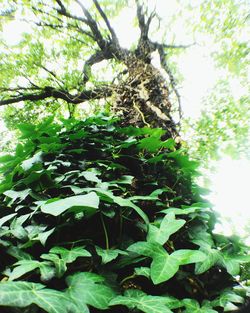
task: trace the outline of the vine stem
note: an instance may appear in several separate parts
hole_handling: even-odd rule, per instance
[[[103,227],[105,239],[106,245],[106,249],[109,250],[109,240],[107,231],[105,223],[103,217],[102,213],[100,214],[101,222]]]

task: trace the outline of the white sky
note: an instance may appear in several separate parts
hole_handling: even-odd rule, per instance
[[[207,198],[215,205],[215,209],[226,219],[231,216],[233,225],[225,221],[221,226],[218,226],[218,230],[223,231],[229,235],[233,232],[237,232],[242,235],[244,234],[243,228],[250,223],[249,179],[250,175],[250,160],[241,160],[235,161],[226,156],[215,164],[216,173],[210,173],[209,176],[211,180],[211,193]],[[198,118],[203,107],[202,99],[209,91],[220,76],[221,72],[215,68],[213,61],[209,56],[209,52],[206,47],[196,45],[188,49],[183,55],[178,58],[178,64],[184,79],[180,92],[182,96],[182,105],[185,116],[193,118]],[[120,40],[121,45],[129,48],[138,37],[139,32],[134,29],[132,20],[135,13],[134,9],[128,8],[122,12],[121,16],[113,21],[113,25]],[[12,22],[5,26],[3,34],[6,40],[9,45],[18,43],[22,32],[28,31],[28,24],[17,22]],[[167,19],[175,12],[177,4],[177,0],[166,1],[160,0],[156,0],[149,3],[156,3],[156,7],[161,14],[163,19]],[[193,42],[185,34],[183,27],[180,23],[175,23],[173,27],[178,36],[179,43],[188,43]],[[235,87],[235,93],[241,93],[240,86]],[[160,30],[157,35],[162,36]]]

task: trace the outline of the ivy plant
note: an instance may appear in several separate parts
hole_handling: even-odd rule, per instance
[[[213,233],[216,217],[209,204],[202,197],[202,191],[192,180],[198,175],[197,166],[175,143],[173,139],[167,139],[162,129],[127,127],[121,127],[118,119],[101,115],[78,121],[74,119],[63,120],[57,125],[51,117],[39,125],[19,124],[20,140],[14,154],[1,156],[0,233],[1,259],[0,270],[0,312],[52,313],[133,312],[158,313],[185,312],[208,313],[221,312],[244,301],[245,293],[234,277],[241,274],[241,264],[250,262],[246,247],[236,238]]]

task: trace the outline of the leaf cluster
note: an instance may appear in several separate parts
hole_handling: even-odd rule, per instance
[[[233,288],[237,284],[234,276],[241,273],[241,264],[250,260],[244,245],[235,239],[213,234],[213,229],[216,219],[207,202],[202,199],[199,188],[193,182],[193,177],[197,175],[197,163],[190,160],[184,152],[176,146],[173,139],[165,139],[163,129],[120,127],[117,119],[105,116],[95,116],[82,121],[71,119],[55,124],[52,117],[37,125],[23,124],[18,126],[22,134],[14,155],[0,157],[2,178],[0,201],[0,240],[2,260],[0,270],[0,300],[1,312],[53,313],[124,312],[164,313],[185,312],[207,313],[222,312],[226,307],[243,301],[245,291]]]

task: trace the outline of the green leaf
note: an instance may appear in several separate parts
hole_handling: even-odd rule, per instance
[[[18,260],[31,260],[32,258],[29,254],[25,252],[21,249],[19,247],[11,246],[7,249],[7,253],[12,256]]]
[[[135,271],[136,275],[140,276],[144,276],[148,278],[150,278],[150,268],[146,267],[142,267],[138,268],[135,268]]]
[[[156,242],[162,245],[167,241],[171,235],[179,230],[186,222],[186,221],[181,219],[177,220],[175,219],[175,215],[172,213],[166,214],[161,223],[159,228],[151,224],[149,224],[149,229],[147,237],[147,241],[152,242]]]
[[[117,180],[110,181],[110,183],[115,183],[120,184],[131,185],[134,178],[134,176],[128,175],[124,175],[122,176]]]
[[[119,196],[115,196],[111,191],[102,190],[101,188],[86,188],[83,190],[88,190],[88,191],[92,190],[97,192],[97,193],[101,198],[102,200],[107,201],[113,202],[117,204],[122,207],[129,207],[134,209],[137,213],[144,221],[147,225],[149,222],[149,220],[147,216],[143,211],[141,208],[136,205],[129,199],[123,198]]]
[[[55,230],[55,228],[53,228],[49,230],[44,232],[39,233],[37,238],[41,243],[44,247],[46,243],[46,242],[49,237]],[[34,239],[36,239],[35,237]]]
[[[160,149],[162,145],[162,141],[159,138],[151,136],[151,137],[141,139],[139,145],[138,143],[138,147],[141,149],[144,149],[152,153],[156,152]]]
[[[7,215],[1,218],[0,221],[0,227],[5,223],[11,219],[15,216],[17,215],[17,213],[14,213]]]
[[[199,302],[193,299],[183,299],[182,302],[186,308],[185,313],[216,313],[218,312],[209,307],[205,305],[201,307],[200,308]]]
[[[131,290],[133,289],[126,291],[124,296],[118,296],[112,300],[111,299],[110,305],[123,305],[129,308],[130,309],[135,309],[135,308],[143,312],[148,313],[170,313],[172,312],[169,308],[174,301],[173,298],[165,296],[166,297],[148,295],[141,291],[137,290]]]
[[[36,126],[31,124],[26,123],[22,123],[22,124],[17,125],[17,127],[21,132],[24,135],[20,138],[33,138],[36,133]]]
[[[227,254],[222,254],[222,258],[221,259],[220,264],[226,268],[227,272],[233,276],[238,275],[240,271],[240,261],[236,260],[233,255],[231,256]]]
[[[103,277],[93,273],[85,272],[83,273],[78,273],[71,276],[66,279],[67,284],[69,287],[66,292],[67,295],[74,300],[74,302],[79,309],[86,307],[86,304],[102,310],[107,309],[111,300],[116,296],[115,292],[109,287],[105,285],[105,281]]]
[[[22,167],[24,171],[28,171],[34,164],[39,163],[42,161],[42,152],[40,151],[38,152],[32,157],[26,160],[21,163],[21,167]]]
[[[154,253],[154,249],[158,246],[154,243],[152,243],[143,241],[139,241],[131,245],[126,249],[129,251],[134,252],[138,254],[150,257],[153,257]]]
[[[32,271],[36,269],[39,269],[41,273],[41,279],[46,281],[51,279],[54,276],[55,272],[51,265],[53,265],[51,263],[47,262],[41,262],[34,260],[21,260],[14,264],[17,266],[13,269],[13,271],[7,276],[9,276],[9,280],[15,280]]]
[[[67,270],[67,268],[65,260],[61,259],[58,255],[51,253],[47,254],[42,254],[40,257],[43,259],[50,261],[54,264],[56,271],[56,277],[61,278]]]
[[[199,263],[196,263],[195,266],[195,273],[197,274],[201,274],[205,272],[213,266],[219,261],[221,257],[220,252],[214,249],[205,249],[207,250],[202,250],[205,254],[206,255],[206,259]]]
[[[81,173],[80,176],[83,176],[87,181],[99,183],[102,181],[97,177],[97,173],[90,171],[85,171]]]
[[[181,167],[184,172],[194,172],[197,168],[199,165],[200,164],[196,161],[190,160],[188,155],[183,154],[179,151],[181,150],[176,150],[178,151],[171,152],[166,155],[170,158],[176,159],[175,160],[180,167]]]
[[[184,312],[191,312],[189,313],[193,312],[197,313],[200,312],[200,306],[198,302],[198,301],[191,299],[185,299],[182,301],[185,307],[186,307],[186,311]]]
[[[108,263],[117,258],[119,254],[123,255],[127,255],[129,254],[125,251],[124,251],[117,249],[111,250],[113,249],[106,250],[108,249],[103,249],[97,246],[95,246],[97,254],[102,258],[102,263],[104,264]]]
[[[58,216],[71,208],[74,212],[74,208],[77,208],[78,212],[84,212],[85,215],[89,216],[95,213],[98,208],[99,204],[99,198],[94,191],[89,193],[90,194],[69,197],[51,202],[47,202],[41,205],[41,211],[44,213],[50,214],[54,216]]]
[[[160,212],[168,214],[169,213],[174,213],[176,215],[187,215],[193,213],[197,211],[202,211],[204,210],[205,212],[205,209],[201,207],[197,207],[181,208],[176,208],[170,207],[167,209],[165,209]]]
[[[29,260],[23,260],[13,264],[17,266],[13,269],[13,270],[9,275],[9,280],[14,280],[22,276],[27,273],[32,271],[35,269],[39,268],[39,261]]]
[[[172,253],[171,256],[176,257],[174,258],[178,259],[179,264],[182,265],[194,263],[203,262],[206,258],[206,254],[198,250],[194,250],[182,249],[180,250],[178,250]]]
[[[178,260],[174,256],[170,255],[165,251],[163,247],[159,245],[154,249],[153,256],[153,260],[151,264],[151,273],[150,271],[151,278],[154,284],[158,284],[168,280],[174,276],[178,270],[179,269],[179,265]]]
[[[25,189],[21,191],[8,190],[3,193],[3,194],[12,199],[12,201],[8,204],[11,204],[17,200],[18,198],[21,202],[22,201],[30,194],[31,190],[32,189]]]
[[[46,312],[51,313],[67,313],[73,310],[74,313],[82,313],[77,307],[72,304],[64,293],[54,290],[50,289],[46,289],[42,284],[38,284],[25,282],[2,282],[0,285],[0,306],[6,306],[22,308],[35,304]]]
[[[171,138],[167,139],[168,140],[162,142],[162,147],[172,150],[174,150],[176,144],[174,139]]]
[[[149,222],[149,220],[147,216],[140,207],[139,207],[132,202],[131,200],[127,199],[117,196],[113,196],[112,198],[114,202],[118,204],[119,206],[124,207],[129,207],[134,209],[137,213],[143,220],[147,225]]]
[[[224,308],[230,303],[242,303],[244,302],[244,298],[238,295],[234,292],[229,290],[226,290],[216,299],[212,301],[212,305],[215,307],[218,306],[222,306],[220,307]]]
[[[54,247],[48,252],[54,254],[59,254],[65,263],[71,263],[75,261],[78,257],[91,257],[91,255],[87,250],[82,247],[74,247],[70,250],[67,249],[63,247]]]
[[[158,284],[162,282],[166,281],[175,275],[179,268],[179,260],[173,255],[169,255],[166,251],[160,244],[151,242],[137,242],[130,246],[129,246],[127,250],[143,255],[147,256],[152,258],[153,260],[150,267],[150,275],[152,280],[154,284]]]

